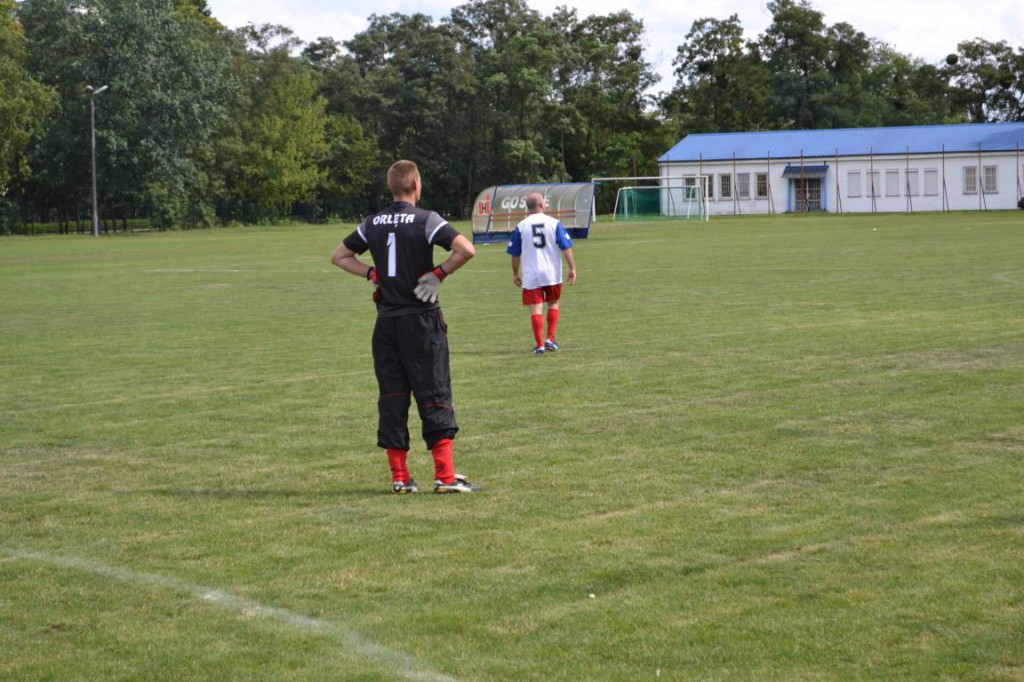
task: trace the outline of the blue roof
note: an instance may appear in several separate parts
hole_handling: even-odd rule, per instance
[[[690,134],[659,158],[659,162],[685,162],[702,160],[747,159],[884,155],[915,153],[998,151],[1024,150],[1024,122],[917,126],[725,133]]]

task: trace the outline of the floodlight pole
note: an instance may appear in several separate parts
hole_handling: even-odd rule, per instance
[[[92,211],[93,237],[99,237],[99,221],[97,191],[96,154],[95,115],[95,97],[108,89],[108,84],[95,89],[91,86],[86,86],[86,90],[90,95],[90,119],[91,141],[91,165],[92,187]]]

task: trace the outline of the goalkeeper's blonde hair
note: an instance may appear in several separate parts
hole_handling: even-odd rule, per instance
[[[387,173],[387,185],[394,196],[406,196],[412,194],[415,189],[415,184],[420,176],[417,165],[413,162],[408,160],[399,160],[392,164]]]

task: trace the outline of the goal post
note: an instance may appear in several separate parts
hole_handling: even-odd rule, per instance
[[[544,194],[547,207],[546,213],[560,220],[566,228],[570,236],[575,239],[587,237],[593,214],[594,184],[589,182],[571,183],[547,183],[502,185],[492,186],[480,192],[474,205],[472,215],[473,242],[486,244],[506,241],[516,227],[528,214],[526,207],[526,198],[530,193]]]
[[[592,180],[598,188],[595,203],[599,213],[607,214],[612,221],[676,220],[708,220],[708,175],[683,175],[676,176],[597,177]]]

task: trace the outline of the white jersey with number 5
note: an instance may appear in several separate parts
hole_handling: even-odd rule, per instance
[[[507,253],[514,257],[520,257],[522,288],[527,289],[535,289],[562,283],[562,264],[561,251],[572,247],[573,243],[566,229],[560,220],[542,213],[536,213],[528,216],[520,222],[512,233],[508,244]]]

